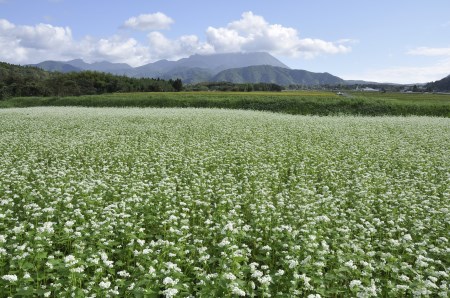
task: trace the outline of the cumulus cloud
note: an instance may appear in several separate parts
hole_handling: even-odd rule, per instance
[[[141,45],[138,41],[133,38],[126,38],[116,35],[106,38],[96,39],[87,36],[78,41],[74,40],[71,29],[67,27],[59,27],[46,24],[40,24],[33,26],[16,25],[4,19],[0,19],[0,60],[18,64],[35,63],[45,60],[68,60],[78,58],[82,58],[88,61],[94,61],[107,60],[113,62],[124,62],[135,66],[145,64],[151,59],[148,47]]]
[[[116,62],[127,63],[134,66],[138,66],[143,64],[150,60],[149,48],[142,45],[134,38],[125,38],[118,35],[113,36],[108,38],[96,39],[89,37],[84,38],[80,43],[80,45],[76,51],[78,55],[74,54],[74,57],[81,57],[89,62],[102,61],[104,60],[112,62]]]
[[[167,29],[169,29],[171,24],[174,22],[171,18],[160,12],[152,14],[142,14],[136,17],[131,17],[124,23],[123,27],[136,30],[149,31]]]
[[[185,35],[175,38],[167,38],[160,30],[167,29],[175,22],[163,13],[158,12],[153,14],[144,14],[130,18],[120,28],[148,31],[146,40],[139,40],[129,36],[131,32],[120,31],[115,35],[107,37],[97,38],[86,36],[77,40],[73,37],[71,28],[50,25],[41,23],[33,26],[14,24],[5,19],[0,19],[0,60],[18,64],[37,63],[46,60],[66,60],[81,58],[88,62],[107,60],[113,62],[123,62],[135,66],[141,65],[161,59],[178,59],[194,54],[208,54],[230,52],[242,52],[265,51],[279,56],[312,58],[324,54],[335,54],[346,53],[350,51],[351,40],[328,41],[311,38],[300,38],[298,31],[293,28],[283,26],[279,24],[270,24],[262,17],[249,12],[243,13],[240,19],[233,21],[222,27],[207,27],[203,40],[196,35]]]
[[[149,45],[150,43],[149,51],[152,58],[157,59],[167,59],[165,58],[178,59],[193,54],[210,54],[214,53],[214,49],[207,43],[203,42],[202,43],[196,35],[186,35],[174,40],[169,39],[159,32],[154,31],[148,34]]]
[[[322,54],[333,54],[346,53],[351,51],[351,47],[347,45],[350,40],[341,40],[336,42],[326,41],[320,39],[304,38],[300,38],[299,34],[296,29],[283,26],[279,24],[270,24],[261,16],[256,15],[251,12],[244,12],[239,20],[231,22],[225,27],[215,28],[210,26],[206,31],[207,41],[213,47],[216,52],[231,52],[242,51],[246,52],[257,51],[266,51],[273,54],[294,57],[299,57],[312,58]]]
[[[0,57],[4,60],[16,63],[28,62],[29,58],[39,59],[47,56],[49,51],[53,53],[62,53],[72,48],[73,42],[72,33],[69,27],[57,27],[47,24],[39,24],[35,26],[18,26],[4,19],[0,19]],[[58,57],[62,57],[64,55],[55,55]]]
[[[407,54],[411,55],[430,56],[450,56],[450,47],[448,48],[439,48],[421,47],[417,47],[419,48],[412,49],[407,52]]]

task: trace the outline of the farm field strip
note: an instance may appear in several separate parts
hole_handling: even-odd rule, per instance
[[[294,92],[155,92],[121,93],[65,97],[31,97],[13,98],[0,101],[0,108],[47,106],[115,107],[136,107],[173,108],[177,107],[188,108],[210,108],[233,109],[267,111],[298,115],[313,115],[330,116],[334,115],[397,116],[407,116],[411,115],[422,116],[450,117],[450,95],[430,94],[417,94],[354,92],[345,92],[343,97],[332,92],[318,91],[296,91]]]
[[[236,296],[265,297],[448,297],[450,290],[450,119],[427,117],[339,117],[297,116],[240,110],[41,107],[0,110],[0,296],[89,297],[189,297],[227,297]]]

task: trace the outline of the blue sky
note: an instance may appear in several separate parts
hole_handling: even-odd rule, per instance
[[[361,79],[381,82],[416,83],[437,80],[450,74],[450,0],[398,0],[394,1],[334,0],[281,0],[277,1],[235,0],[220,1],[152,0],[0,0],[0,61],[19,64],[36,63],[45,60],[67,60],[81,58],[89,62],[100,61],[123,62],[137,66],[163,59],[174,60],[194,54],[265,51],[270,53],[292,68],[301,69],[317,72],[328,72],[346,79]]]

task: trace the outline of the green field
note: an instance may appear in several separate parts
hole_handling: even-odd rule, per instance
[[[40,107],[0,109],[0,297],[223,297],[448,297],[450,290],[450,216],[450,119],[434,117],[299,116],[265,112],[210,109],[176,109]],[[103,96],[121,102],[127,98],[138,101],[156,97],[152,94]],[[262,96],[267,101],[293,97],[293,94]],[[331,94],[323,94],[323,101],[344,100]],[[218,94],[208,98],[223,101],[229,95]],[[181,94],[194,100],[199,94]]]
[[[349,93],[345,96],[339,96],[332,92],[305,91],[297,92],[216,92],[144,93],[122,93],[73,97],[40,97],[16,98],[0,101],[0,108],[15,107],[50,106],[118,107],[182,107],[239,109],[277,112],[300,115],[360,115],[373,116],[388,115],[397,116],[414,115],[446,117],[450,117],[450,95],[432,94],[417,94],[357,92]]]

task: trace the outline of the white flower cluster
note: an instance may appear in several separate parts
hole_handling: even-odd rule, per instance
[[[102,109],[48,107],[0,110],[0,293],[8,296],[153,297],[203,296],[304,297],[449,297],[450,211],[450,118],[334,116],[333,117],[293,116],[259,112],[200,109]]]

